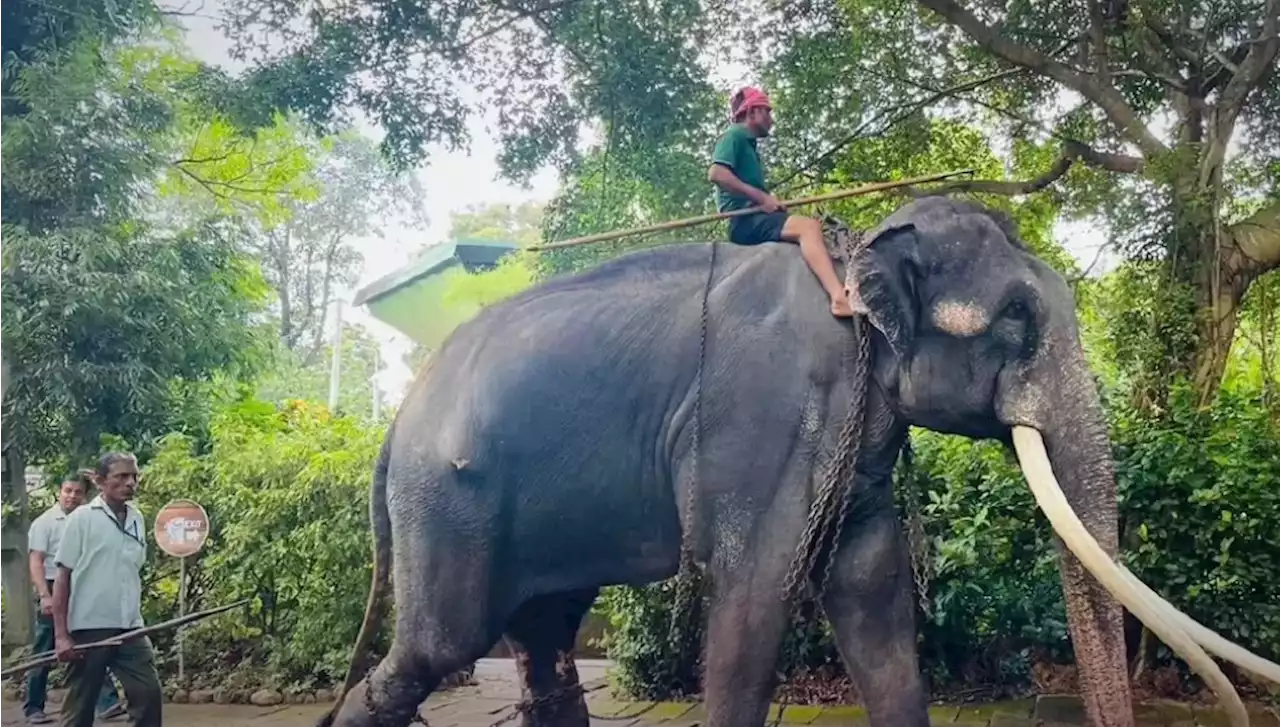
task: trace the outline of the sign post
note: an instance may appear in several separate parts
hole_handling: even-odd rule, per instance
[[[187,557],[198,553],[203,547],[208,537],[210,524],[207,514],[199,504],[187,499],[176,499],[165,505],[155,517],[154,534],[158,547],[167,554],[180,559],[179,590],[179,619],[186,614],[186,565]],[[178,654],[178,675],[180,682],[185,676],[183,627],[179,627],[176,635]]]

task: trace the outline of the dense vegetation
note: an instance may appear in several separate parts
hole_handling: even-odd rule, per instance
[[[356,280],[367,242],[393,214],[416,220],[422,191],[406,172],[438,147],[465,144],[469,122],[493,110],[504,176],[521,181],[549,162],[560,172],[560,190],[546,205],[465,210],[454,218],[454,237],[505,237],[523,245],[708,211],[711,196],[703,175],[728,92],[709,81],[708,65],[734,60],[770,84],[780,124],[765,153],[785,194],[968,167],[979,177],[951,187],[1010,213],[1033,249],[1073,281],[1089,359],[1105,395],[1121,483],[1124,558],[1141,577],[1195,617],[1266,656],[1280,658],[1280,541],[1280,378],[1275,355],[1280,295],[1280,87],[1276,1],[1114,3],[1112,14],[1081,3],[1011,4],[975,16],[944,0],[830,0],[765,8],[743,0],[367,3],[229,1],[229,34],[248,70],[237,77],[192,59],[164,12],[151,2],[13,0],[4,6],[3,143],[4,442],[8,461],[39,466],[52,477],[87,463],[106,446],[130,446],[145,462],[140,503],[149,514],[172,496],[196,497],[215,521],[213,537],[180,585],[173,560],[153,552],[146,574],[148,622],[172,615],[181,586],[193,608],[250,596],[251,608],[188,632],[188,670],[196,681],[248,671],[285,686],[329,682],[343,672],[368,587],[367,485],[385,422],[366,416],[378,355],[368,331],[344,329],[339,411],[325,409],[331,303]],[[921,654],[935,689],[1041,687],[1071,655],[1051,539],[1008,455],[997,447],[918,431],[898,488],[920,497],[931,574],[922,611]],[[659,697],[697,656],[670,647],[671,584],[609,589],[596,609],[614,625],[607,644],[624,690]],[[494,271],[462,278],[443,301],[490,303],[548,276],[581,269],[625,251],[693,235],[684,233],[509,258]],[[833,647],[820,614],[812,614],[789,636],[780,668],[802,683],[841,684]],[[1160,672],[1165,693],[1194,686],[1160,644],[1134,628],[1130,648],[1143,680]],[[1070,255],[1055,225],[1074,219],[1103,229],[1111,264],[1104,274]],[[888,196],[828,206],[853,226],[868,226],[903,200]],[[5,532],[20,531],[47,500],[39,493],[23,512],[6,488]],[[350,130],[353,109],[376,121],[386,135],[377,143]],[[173,675],[171,640],[158,638],[165,674]]]

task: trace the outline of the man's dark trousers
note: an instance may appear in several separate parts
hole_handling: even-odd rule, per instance
[[[162,694],[150,641],[145,637],[132,639],[119,646],[84,651],[81,658],[70,663],[68,678],[69,690],[63,709],[62,727],[92,727],[95,717],[95,704],[109,668],[122,685],[132,723],[138,727],[161,727]],[[111,638],[125,632],[125,629],[86,629],[72,632],[72,637],[77,645]]]
[[[44,711],[48,684],[49,666],[32,670],[28,673],[24,716],[28,717],[36,713]],[[35,639],[33,645],[33,653],[38,654],[54,649],[55,638],[52,617],[41,614],[37,618]],[[97,702],[97,709],[100,713],[118,701],[114,685],[104,679],[102,692]]]

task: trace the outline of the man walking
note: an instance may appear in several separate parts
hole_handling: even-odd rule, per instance
[[[88,483],[82,478],[69,477],[60,484],[57,501],[31,523],[28,534],[29,550],[29,575],[39,601],[36,633],[33,648],[34,653],[42,653],[54,649],[53,600],[53,586],[57,571],[55,558],[68,516],[82,504]],[[54,720],[44,713],[47,690],[49,667],[32,669],[28,674],[24,714],[28,724],[48,724]],[[108,680],[98,701],[99,718],[108,719],[124,713],[113,685]]]
[[[709,180],[718,187],[718,210],[724,212],[758,205],[762,211],[729,219],[729,237],[731,242],[743,245],[754,245],[770,241],[799,243],[802,256],[828,295],[832,314],[838,317],[852,317],[852,308],[825,246],[820,220],[789,214],[773,196],[766,191],[765,173],[757,148],[757,140],[768,136],[773,126],[771,103],[760,89],[748,87],[735,92],[731,100],[731,124],[718,141],[713,152],[713,162],[708,173]]]
[[[101,457],[94,476],[100,495],[87,505],[75,510],[68,518],[56,558],[58,567],[53,594],[53,607],[56,649],[59,660],[69,662],[69,692],[63,708],[63,727],[91,727],[94,719],[94,702],[109,667],[124,689],[131,718],[138,727],[161,726],[161,689],[149,638],[135,638],[116,646],[76,653],[75,645],[103,640],[142,626],[140,572],[146,553],[144,524],[140,512],[131,503],[138,484],[137,462],[133,454],[114,452]]]

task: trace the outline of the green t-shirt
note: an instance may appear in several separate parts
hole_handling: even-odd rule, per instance
[[[731,124],[716,143],[713,153],[713,162],[729,167],[740,180],[763,191],[767,191],[764,169],[757,148],[757,139],[741,124]],[[733,193],[717,186],[717,195],[718,209],[722,212],[749,207],[754,204],[749,198]]]

